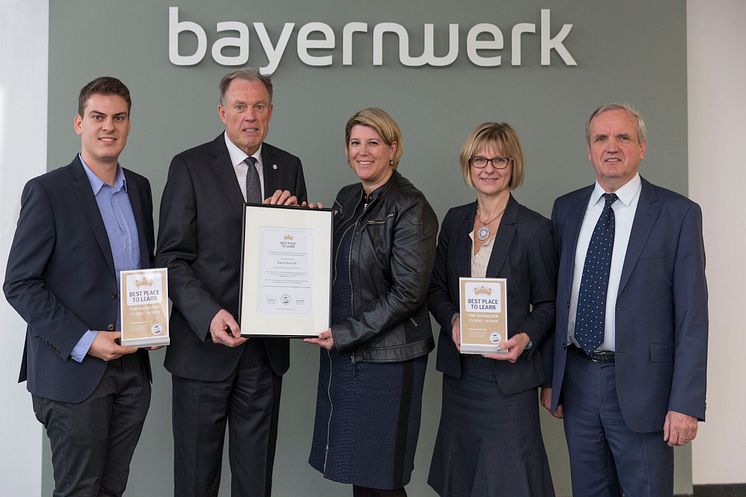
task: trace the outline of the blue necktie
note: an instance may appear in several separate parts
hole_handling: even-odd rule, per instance
[[[247,164],[246,187],[246,203],[262,203],[261,186],[259,176],[255,165],[256,161],[256,157],[250,156],[243,161]]]
[[[615,216],[611,205],[619,198],[611,192],[603,195],[605,202],[605,206],[597,222],[592,235],[585,260],[579,292],[574,337],[577,342],[586,354],[590,354],[603,343],[607,292],[615,231]]]

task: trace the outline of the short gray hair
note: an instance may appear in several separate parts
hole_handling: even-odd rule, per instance
[[[627,112],[630,116],[636,120],[638,141],[641,144],[645,142],[647,138],[646,126],[641,114],[633,107],[627,103],[611,103],[602,106],[593,111],[587,121],[585,130],[587,143],[590,144],[590,124],[595,117],[605,112],[615,110],[621,110]]]
[[[249,81],[259,81],[264,85],[269,95],[270,104],[272,102],[273,92],[273,86],[270,76],[262,75],[257,69],[249,67],[227,73],[221,80],[219,84],[220,96],[220,103],[223,104],[225,94],[232,81],[239,79]]]

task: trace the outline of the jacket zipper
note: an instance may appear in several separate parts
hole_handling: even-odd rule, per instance
[[[350,297],[351,307],[354,313],[355,304],[354,303],[354,294],[352,280],[351,262],[352,254],[352,250],[349,251],[348,258],[348,281],[350,289]],[[363,212],[360,217],[356,220],[353,226],[353,238],[351,244],[351,248],[354,241],[354,237],[357,230],[358,224],[359,219],[363,217],[366,213],[367,209],[376,199],[372,199],[364,203],[364,208]],[[351,360],[353,372],[353,377],[356,372],[355,367],[356,363],[355,356],[355,351],[353,350],[351,354]],[[355,211],[360,202],[360,199],[356,205]]]
[[[332,375],[333,371],[331,353],[328,349],[326,352],[329,362],[329,374],[327,386],[327,395],[329,400],[330,408],[329,416],[327,420],[327,432],[324,452],[325,451],[323,467],[323,474],[326,474],[326,469],[328,458],[331,423],[334,407],[331,392]],[[336,262],[338,258],[338,251],[334,257],[335,262],[333,284],[337,276]],[[351,287],[351,277],[349,274],[351,255],[348,255],[348,277]],[[353,228],[353,240],[355,231],[354,229],[357,225],[357,221],[345,230],[346,233],[350,228]],[[340,206],[339,212],[343,214],[343,210],[341,204]],[[343,233],[340,238],[344,238],[344,233]],[[353,354],[353,365],[354,363],[354,352]],[[359,200],[357,205],[359,205]]]
[[[337,251],[334,255],[334,274],[332,282],[332,286],[336,281],[337,275],[337,260],[339,253],[339,247],[337,247]],[[347,232],[352,228],[355,226],[351,225],[344,231],[340,238],[340,239],[344,237],[346,232]],[[354,233],[353,231],[353,235],[354,237]]]
[[[323,469],[323,474],[326,475],[326,468],[329,448],[330,432],[331,423],[333,411],[334,408],[331,393],[332,369],[332,362],[331,353],[328,349],[327,352],[329,363],[329,374],[327,388],[327,393],[330,405],[330,409],[329,416],[327,422],[327,431],[325,447],[325,451]]]

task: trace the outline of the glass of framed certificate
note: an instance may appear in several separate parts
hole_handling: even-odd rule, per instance
[[[246,204],[244,214],[242,260],[239,319],[242,336],[304,337],[315,336],[329,327],[331,295],[332,209],[310,209],[294,207]]]
[[[120,271],[121,345],[141,347],[146,346],[168,345],[170,342],[168,316],[168,274],[165,268]]]
[[[507,340],[507,280],[503,278],[468,278],[460,277],[459,281],[460,295],[460,351],[464,354],[508,353],[498,347]]]

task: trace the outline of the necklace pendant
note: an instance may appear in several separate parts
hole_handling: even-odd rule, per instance
[[[477,237],[480,241],[484,241],[488,239],[490,232],[489,228],[487,225],[483,225],[478,229],[477,233]]]

